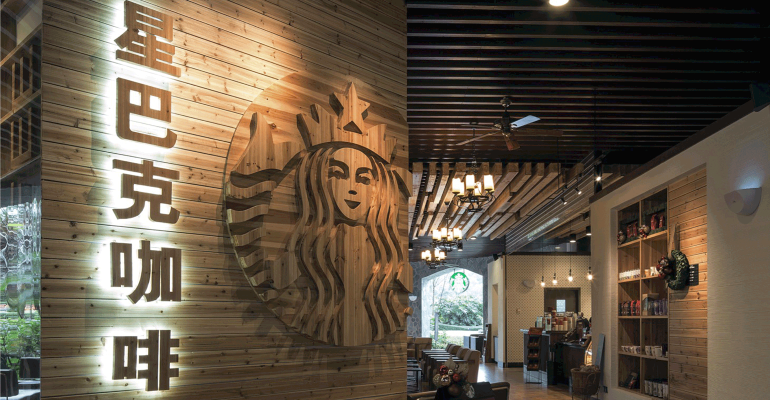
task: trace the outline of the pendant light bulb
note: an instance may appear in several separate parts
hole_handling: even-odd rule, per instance
[[[544,276],[541,277],[541,281],[540,283],[541,287],[545,287],[545,285],[546,285],[544,280]]]
[[[570,273],[568,277],[568,281],[571,282],[573,282],[573,278],[574,279],[572,275],[571,270]]]
[[[588,275],[587,273],[587,278],[589,281],[593,280],[593,277],[592,272],[590,267],[589,265]]]
[[[556,276],[556,273],[554,273],[554,276],[552,282],[553,285],[557,285],[558,283]]]
[[[582,195],[582,191],[579,187],[575,187],[575,191],[577,194],[578,195]]]
[[[549,0],[549,4],[557,7],[565,5],[570,1],[568,0]]]

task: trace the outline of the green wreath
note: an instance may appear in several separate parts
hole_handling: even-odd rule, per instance
[[[668,287],[673,290],[681,290],[687,285],[689,273],[689,263],[685,254],[678,250],[672,250],[671,255],[675,264],[675,274],[667,275],[666,278]]]

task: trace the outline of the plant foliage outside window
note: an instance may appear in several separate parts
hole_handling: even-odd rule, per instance
[[[475,331],[478,327],[483,325],[483,304],[480,302],[468,296],[458,296],[458,297],[446,299],[441,299],[438,303],[435,308],[439,315],[440,330],[442,324],[451,325],[455,327],[472,327]]]

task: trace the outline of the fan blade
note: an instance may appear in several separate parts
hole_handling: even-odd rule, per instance
[[[521,147],[518,141],[509,138],[510,143],[509,150],[513,151],[516,150],[520,149]],[[510,147],[512,146],[513,148]]]
[[[563,132],[559,130],[539,129],[525,128],[527,129],[516,129],[514,133],[518,136],[554,136],[559,137],[563,135]]]
[[[539,118],[531,115],[528,116],[520,119],[511,123],[511,127],[514,128],[520,128],[524,126],[540,120]]]
[[[464,145],[478,140],[489,136],[501,132],[496,130],[470,139],[464,141],[456,144],[458,146]]]
[[[509,136],[506,136],[504,135],[505,142],[507,147],[509,151],[512,151],[520,147],[519,145],[512,140],[511,140]]]
[[[490,129],[494,128],[494,124],[492,123],[485,123],[481,124],[464,124],[459,126],[465,128],[486,129]]]

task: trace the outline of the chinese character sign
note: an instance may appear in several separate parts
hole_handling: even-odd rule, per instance
[[[179,368],[171,368],[171,363],[178,363],[178,354],[171,354],[171,348],[179,348],[179,339],[172,339],[170,330],[147,330],[147,339],[139,339],[135,336],[118,336],[113,339],[114,346],[113,351],[113,380],[134,379],[147,379],[146,391],[169,390],[170,378],[179,376]],[[138,348],[147,349],[147,355],[138,355]],[[147,369],[139,370],[137,364],[147,364]]]
[[[132,293],[128,295],[129,300],[135,305],[143,296],[147,302],[156,301],[159,297],[161,301],[181,301],[181,268],[182,250],[175,248],[162,248],[158,250],[151,250],[150,241],[143,240],[137,256],[141,261],[141,270],[139,282]],[[132,245],[128,243],[122,243],[112,242],[111,248],[112,287],[133,287],[132,266]]]
[[[169,15],[126,1],[125,6],[125,25],[127,30],[119,37],[115,41],[121,49],[117,51],[117,58],[123,60],[141,65],[167,73],[176,77],[180,76],[180,69],[172,65],[172,58],[175,52],[173,44],[173,20]]]
[[[179,180],[179,172],[154,166],[152,161],[144,160],[139,164],[115,159],[113,163],[113,169],[118,169],[128,171],[135,174],[123,174],[121,180],[121,197],[134,200],[133,206],[123,209],[112,209],[118,219],[127,219],[139,216],[148,202],[150,207],[150,217],[152,221],[172,224],[176,223],[179,217],[179,211],[170,206],[172,197],[172,180]],[[169,205],[169,213],[161,213],[161,204]],[[156,189],[153,194],[147,189]]]
[[[165,138],[135,131],[130,127],[130,114],[137,115],[165,122],[171,122],[171,92],[124,79],[118,77],[117,82],[118,110],[118,120],[117,133],[120,138],[171,149],[175,145],[177,135],[167,128]],[[132,98],[136,99],[132,103]]]

